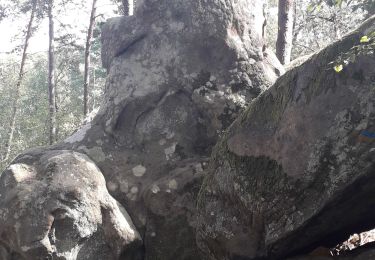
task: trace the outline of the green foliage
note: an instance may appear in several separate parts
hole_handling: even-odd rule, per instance
[[[56,19],[55,58],[56,65],[55,80],[56,86],[57,130],[58,140],[63,140],[80,126],[83,121],[83,76],[85,41],[91,4],[87,4],[85,1],[71,0],[55,0],[55,15]],[[18,112],[16,119],[16,125],[10,159],[14,158],[20,152],[29,148],[48,144],[48,94],[47,77],[48,71],[47,50],[35,53],[29,48],[24,77],[22,81]],[[17,81],[20,65],[22,46],[24,39],[23,31],[30,13],[30,8],[33,0],[5,0],[0,2],[0,23],[5,20],[19,24],[20,29],[13,33],[13,39],[17,38],[17,42],[12,40],[12,51],[0,53],[0,120],[4,123],[0,125],[0,172],[11,161],[3,161],[1,157],[5,154],[5,145],[8,135],[11,113],[15,98],[14,89]],[[95,30],[91,52],[89,99],[89,111],[96,111],[102,100],[106,72],[101,66],[101,59],[100,54],[101,44],[100,39],[101,29],[99,25]],[[41,25],[46,16],[46,8],[47,0],[38,0],[35,28],[34,32],[47,29]],[[86,12],[87,16],[78,23],[71,18],[78,18],[71,15],[72,11],[80,10],[80,14]],[[98,24],[102,24],[106,17],[98,6]],[[109,11],[108,4],[102,5],[106,8],[107,16]],[[30,41],[32,46],[33,36]]]
[[[293,27],[293,39],[292,60],[297,58],[317,51],[331,43],[339,39],[348,32],[352,30],[366,19],[369,14],[369,10],[364,7],[366,2],[370,1],[374,2],[375,0],[354,0],[350,1],[344,0],[340,1],[332,0],[295,0],[294,12],[295,16],[295,21]],[[267,38],[268,45],[274,49],[278,32],[277,6],[273,0],[269,0],[269,11],[267,17]]]
[[[364,21],[367,16],[367,12],[361,8],[354,10],[355,5],[362,3],[358,0],[347,1],[345,0],[341,1],[331,0],[327,1],[319,0],[297,0],[296,5],[296,20],[294,28],[294,34],[292,54],[294,58],[317,51],[342,37],[357,26]]]
[[[47,58],[47,53],[38,53],[40,54],[29,55],[29,60],[26,68],[26,72],[21,91],[20,107],[17,118],[15,135],[10,158],[14,158],[17,154],[24,150],[32,147],[48,145],[48,115]],[[56,79],[55,77],[57,92],[57,131],[59,140],[63,140],[79,127],[82,123],[83,119],[83,76],[84,48],[79,48],[69,45],[57,46],[56,61]],[[10,118],[14,97],[12,89],[16,83],[19,66],[18,58],[15,54],[11,57],[3,58],[0,64],[0,120],[5,123],[0,125],[0,155],[4,153],[4,141],[6,140],[9,126]],[[100,51],[100,41],[98,37],[94,39],[91,68],[91,81],[89,110],[93,111],[99,106],[102,98],[104,85],[106,74],[105,70],[101,68]],[[10,162],[2,162],[0,157],[0,170]]]
[[[365,56],[370,55],[374,55],[375,53],[375,32],[372,32],[367,35],[363,35],[359,40],[358,38],[358,44],[354,45],[348,52],[343,53],[334,61],[328,64],[333,64],[333,66],[334,70],[338,73],[342,71],[345,65],[347,65],[355,62],[358,56],[365,55]]]
[[[361,9],[367,12],[367,16],[371,16],[375,11],[375,0],[362,0],[358,1],[348,0],[312,0],[308,7],[308,11],[312,12],[315,11],[319,11],[321,8],[323,4],[325,4],[330,7],[337,7],[342,8],[344,4],[352,7],[350,8],[354,11]]]
[[[338,73],[342,71],[343,69],[343,65],[342,64],[338,64],[333,67],[336,72]]]
[[[375,14],[375,0],[363,0],[361,1],[356,1],[352,6],[352,10],[355,11],[359,9],[361,9],[367,12],[367,17],[371,16],[371,15]],[[348,2],[349,4],[349,0],[342,0]]]

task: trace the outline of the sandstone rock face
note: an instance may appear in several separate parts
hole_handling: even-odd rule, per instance
[[[78,259],[97,260],[110,259],[118,259],[121,253],[126,249],[135,257],[127,259],[140,259],[137,255],[142,242],[139,234],[136,230],[129,216],[123,207],[109,195],[104,178],[100,171],[88,157],[76,152],[55,150],[53,151],[28,153],[17,159],[2,175],[0,181],[0,216],[1,260],[64,259],[69,260]]]
[[[335,61],[353,47],[359,45],[360,38],[375,31],[375,17],[372,17],[359,29],[342,40],[328,47],[312,57],[302,65],[287,72],[273,86],[254,101],[246,111],[237,119],[214,149],[209,172],[205,179],[198,201],[200,215],[198,238],[200,245],[209,259],[253,259],[264,256],[268,259],[282,259],[286,256],[309,251],[322,244],[332,246],[341,241],[351,232],[358,232],[367,225],[373,225],[375,198],[373,194],[375,186],[375,90],[375,60],[373,54],[365,55],[357,55],[355,61],[345,66],[344,70],[339,73],[335,72],[330,62]]]
[[[45,149],[50,152],[57,150],[71,150],[88,155],[100,169],[107,181],[107,189],[126,209],[143,240],[144,259],[200,259],[195,237],[195,219],[196,199],[211,150],[221,132],[228,127],[249,102],[272,83],[283,70],[272,54],[263,46],[263,1],[229,0],[138,0],[135,16],[110,19],[103,28],[103,63],[108,72],[104,101],[96,118],[62,143]],[[10,240],[4,241],[12,251],[20,251]],[[47,165],[46,158],[35,155],[35,160]],[[74,226],[65,225],[65,232],[74,232]],[[115,243],[123,244],[123,239],[115,237]],[[36,168],[34,172],[38,175],[45,170]],[[14,163],[25,164],[22,157]],[[124,257],[131,253],[124,248]],[[103,237],[102,244],[107,244]],[[65,176],[67,182],[71,177]]]

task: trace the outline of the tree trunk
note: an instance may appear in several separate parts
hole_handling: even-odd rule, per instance
[[[59,113],[59,108],[58,104],[60,103],[59,100],[59,94],[57,90],[58,83],[56,79],[56,76],[54,82],[55,88],[55,104],[56,116],[57,120],[56,118],[56,123],[55,127],[56,129],[55,136],[55,140],[58,140],[59,138],[59,133],[60,128],[58,123],[57,122],[59,121],[57,117],[57,116]]]
[[[88,113],[88,96],[89,82],[90,78],[89,77],[90,59],[91,41],[92,41],[94,26],[95,26],[96,12],[96,6],[97,0],[93,0],[92,5],[90,20],[87,35],[85,53],[85,58],[84,79],[84,117],[86,117]]]
[[[17,115],[19,103],[20,95],[20,89],[24,75],[24,69],[27,57],[27,51],[29,43],[29,39],[31,38],[32,34],[32,28],[34,20],[36,9],[37,2],[38,1],[34,0],[27,29],[24,46],[23,51],[20,68],[16,85],[15,90],[15,99],[13,104],[10,122],[9,130],[8,134],[8,138],[5,145],[5,154],[3,158],[4,161],[8,160],[11,150],[14,134]]]
[[[53,0],[49,0],[48,7],[49,29],[49,41],[48,64],[48,81],[49,103],[49,143],[52,144],[56,141],[56,107],[55,88],[54,75],[55,71],[54,56],[54,25],[53,8],[53,4],[54,4]]]
[[[95,89],[96,85],[96,75],[95,70],[94,68],[93,73],[92,88]],[[95,108],[96,106],[96,102],[94,97],[93,102],[93,106],[91,107]]]
[[[294,0],[279,0],[278,26],[278,35],[276,45],[276,54],[281,63],[285,65],[289,63],[291,58],[291,54],[293,38],[294,10],[293,12]]]
[[[136,1],[134,0],[123,0],[122,3],[123,1],[124,15],[126,16],[130,16],[134,14],[134,6]]]

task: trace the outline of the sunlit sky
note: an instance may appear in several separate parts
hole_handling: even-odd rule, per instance
[[[21,17],[14,18],[14,17],[0,21],[0,33],[1,37],[0,42],[0,54],[4,55],[6,53],[11,51],[15,46],[23,44],[24,40],[24,35],[21,31],[25,31],[30,16],[29,12]],[[55,25],[57,31],[60,23],[69,24],[73,26],[73,29],[69,29],[69,33],[73,33],[79,35],[82,41],[85,39],[85,32],[79,32],[83,30],[86,31],[88,26],[92,2],[92,0],[86,0],[81,3],[85,6],[82,8],[76,8],[69,7],[60,14],[55,16],[56,18]],[[48,20],[44,19],[41,23],[38,29],[30,40],[29,53],[35,53],[47,51],[48,47]],[[99,17],[98,19],[107,19],[116,15],[114,12],[118,7],[109,0],[98,0],[97,5],[97,14],[103,14],[103,17]]]

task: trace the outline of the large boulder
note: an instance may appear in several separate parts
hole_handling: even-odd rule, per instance
[[[269,259],[283,259],[287,256],[308,252],[319,246],[331,247],[342,241],[352,232],[358,232],[374,226],[375,208],[375,64],[373,41],[360,43],[360,39],[375,32],[375,16],[354,32],[316,54],[303,64],[285,73],[274,85],[255,100],[249,107],[233,124],[214,148],[209,171],[205,179],[198,200],[199,214],[198,240],[208,259],[255,259],[263,256]],[[343,64],[343,70],[338,66],[334,70],[335,64]]]
[[[100,171],[88,157],[75,151],[36,151],[28,153],[17,159],[2,175],[0,179],[0,255],[1,260],[35,260],[44,259],[89,260],[118,259],[124,250],[128,250],[128,256],[134,256],[126,259],[142,259],[139,250],[142,244],[141,239],[125,209],[114,199],[109,195],[104,178]]]
[[[104,101],[95,119],[63,142],[45,149],[51,152],[55,150],[70,150],[88,155],[106,178],[108,191],[125,207],[143,240],[143,249],[146,259],[200,259],[195,238],[195,202],[211,150],[221,132],[228,127],[253,98],[269,87],[283,70],[273,54],[266,49],[263,42],[264,24],[263,9],[265,0],[254,1],[238,0],[138,0],[134,16],[114,18],[104,24],[102,38],[103,47],[102,51],[103,63],[108,71]],[[9,249],[17,252],[18,248],[10,240],[4,239]],[[34,157],[42,164],[47,164],[46,157]],[[69,171],[65,171],[65,182],[70,180]],[[22,156],[15,163],[26,164]],[[124,256],[129,254],[125,248]]]

